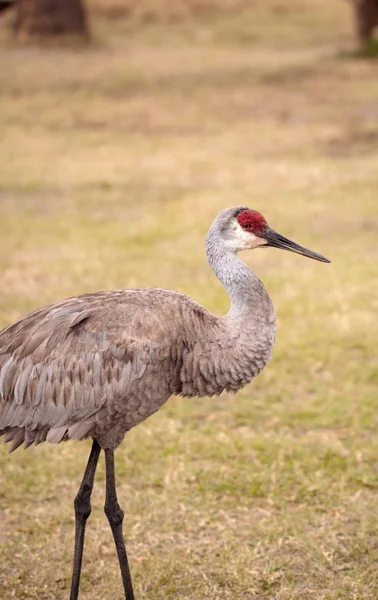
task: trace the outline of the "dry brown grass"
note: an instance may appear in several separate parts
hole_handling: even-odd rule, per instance
[[[99,289],[141,285],[172,287],[185,291],[219,314],[228,310],[227,298],[206,264],[203,243],[208,224],[221,207],[243,203],[262,211],[273,227],[331,257],[332,265],[321,265],[287,253],[257,251],[245,257],[266,284],[277,308],[279,327],[273,360],[263,374],[238,396],[203,400],[172,399],[160,412],[130,433],[116,454],[119,497],[126,514],[124,525],[138,599],[223,600],[374,600],[378,597],[377,564],[377,319],[377,183],[377,64],[344,56],[352,41],[348,3],[298,1],[285,13],[273,8],[279,3],[264,2],[239,12],[170,21],[152,19],[141,27],[131,19],[108,20],[93,8],[94,45],[85,49],[15,47],[2,39],[0,66],[0,321],[3,326],[34,308],[72,294]],[[45,445],[9,456],[0,446],[0,599],[60,600],[68,596],[73,538],[73,501],[88,453],[88,444],[69,444],[54,447]],[[104,473],[100,464],[89,525],[81,596],[84,600],[121,598],[120,580],[110,534],[102,509]]]
[[[287,0],[270,0],[266,2],[262,0],[176,0],[172,2],[168,0],[144,0],[138,3],[131,0],[91,0],[87,3],[90,11],[97,15],[110,20],[122,18],[133,19],[144,22],[164,22],[177,21],[195,17],[204,18],[237,13],[247,10],[262,11],[283,14],[294,10],[301,11],[306,9],[306,4],[301,0],[292,0],[289,5]],[[316,5],[315,0],[309,0],[307,7]]]

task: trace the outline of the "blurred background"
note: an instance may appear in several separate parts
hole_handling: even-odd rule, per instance
[[[378,212],[378,68],[375,29],[378,6],[375,1],[311,0],[86,0],[19,0],[1,3],[0,27],[0,326],[5,326],[32,310],[77,293],[137,286],[173,287],[190,295],[218,315],[228,311],[228,298],[207,265],[203,241],[211,221],[223,207],[242,204],[261,211],[273,228],[331,258],[331,266],[272,249],[250,253],[243,257],[263,280],[277,309],[278,329],[273,359],[261,376],[238,395],[209,399],[171,399],[158,413],[129,433],[116,454],[119,500],[125,511],[124,528],[138,599],[239,600],[375,600],[378,596],[377,462]],[[0,599],[60,600],[68,597],[74,529],[73,502],[90,448],[86,442],[19,450],[9,458],[5,445],[0,445]],[[104,472],[102,463],[97,475],[88,530],[81,595],[84,600],[121,598],[121,585],[111,534],[103,512]]]

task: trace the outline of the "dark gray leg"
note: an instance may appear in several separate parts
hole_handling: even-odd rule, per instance
[[[79,587],[82,561],[84,542],[86,522],[91,512],[91,507],[90,500],[93,487],[94,478],[99,456],[101,449],[98,443],[94,440],[86,468],[78,493],[74,501],[75,513],[75,544],[72,579],[71,586],[70,600],[77,600]]]
[[[106,499],[104,509],[112,530],[114,540],[116,548],[122,577],[125,595],[126,600],[135,600],[133,590],[122,529],[122,525],[124,513],[120,507],[117,500],[114,467],[114,450],[105,449],[106,478]]]

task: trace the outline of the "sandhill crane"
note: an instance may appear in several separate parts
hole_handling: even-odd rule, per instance
[[[126,600],[133,600],[134,596],[122,530],[123,513],[117,501],[114,468],[114,451],[129,430],[159,409],[172,394],[190,397],[219,395],[224,390],[236,392],[258,375],[270,359],[275,337],[275,312],[267,291],[254,273],[236,254],[241,250],[269,246],[289,250],[323,262],[330,262],[327,258],[282,236],[269,227],[264,217],[256,211],[240,206],[221,211],[212,224],[206,238],[206,250],[209,264],[230,295],[231,307],[226,316],[216,317],[189,297],[173,290],[146,288],[105,291],[73,297],[32,313],[0,332],[0,433],[13,451],[23,443],[25,447],[46,441],[56,443],[72,439],[93,438],[93,444],[82,482],[74,502],[76,530],[70,600],[77,600],[78,594],[86,523],[91,511],[90,500],[96,467],[101,449],[105,452],[106,480],[105,512],[111,527],[118,556]]]

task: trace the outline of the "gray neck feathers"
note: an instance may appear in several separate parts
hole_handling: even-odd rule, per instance
[[[231,302],[231,308],[227,318],[233,321],[244,320],[248,317],[248,320],[261,321],[271,320],[274,310],[269,297],[262,283],[251,269],[243,262],[232,248],[228,247],[227,243],[223,241],[218,232],[215,228],[211,228],[206,239],[206,251],[208,260],[211,267],[217,277],[222,283],[229,295]]]

